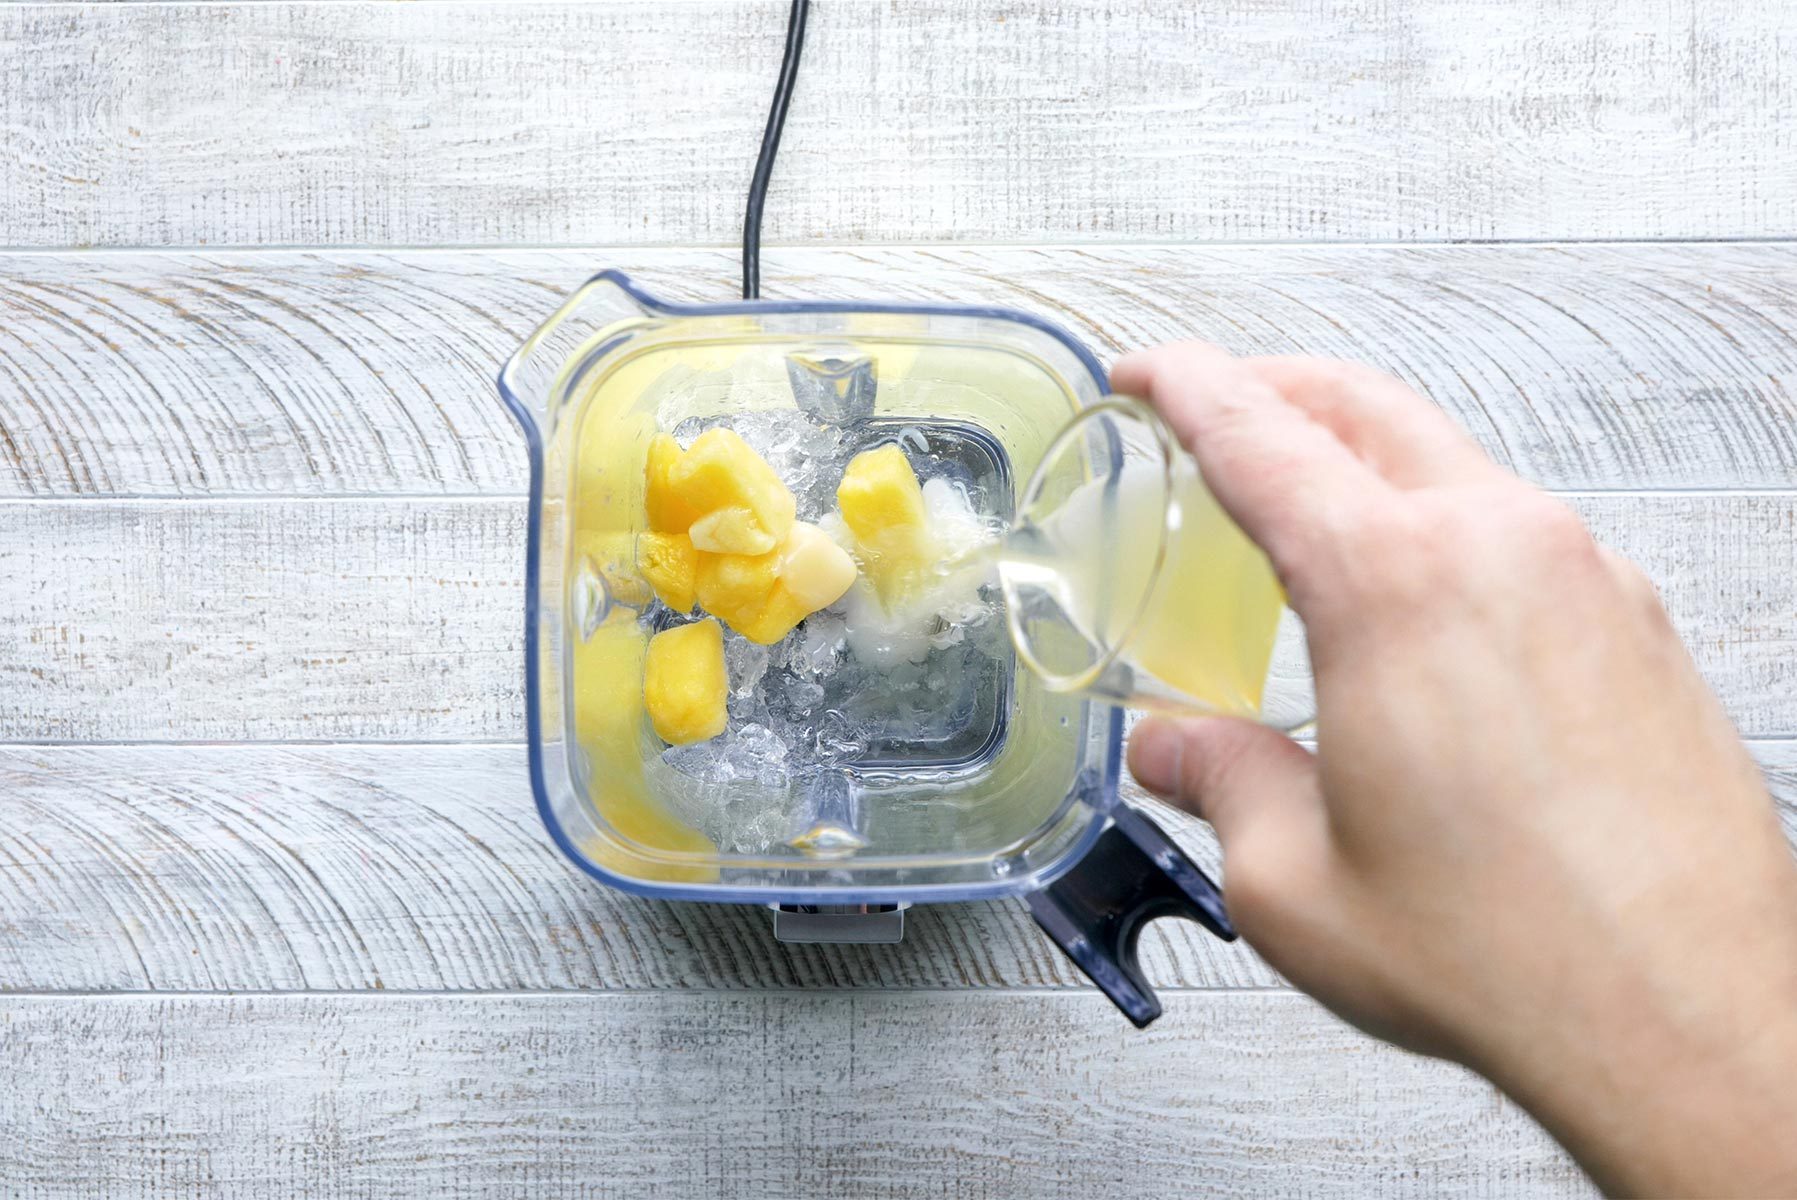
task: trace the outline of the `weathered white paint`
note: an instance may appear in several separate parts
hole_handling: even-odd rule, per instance
[[[1239,990],[1278,983],[1251,954],[1167,921],[1151,929],[1144,957],[1169,994],[1166,1020],[1134,1034],[1008,904],[920,911],[902,947],[775,947],[755,910],[648,904],[599,889],[555,856],[527,799],[518,738],[522,449],[490,392],[495,365],[579,277],[612,264],[679,298],[732,295],[740,205],[779,51],[785,3],[277,3],[0,5],[0,246],[346,246],[342,252],[0,254],[0,498],[0,606],[0,740],[441,739],[445,744],[0,746],[0,1192],[28,1196],[958,1195],[1540,1195],[1584,1192],[1571,1168],[1512,1106],[1460,1072],[1373,1046],[1292,995]],[[1017,304],[1064,322],[1105,353],[1195,332],[1248,352],[1330,352],[1375,361],[1420,384],[1506,463],[1558,489],[1789,488],[1797,477],[1792,245],[1211,247],[1110,242],[1770,238],[1797,236],[1797,7],[1740,0],[1572,6],[1553,0],[1070,3],[825,0],[814,29],[769,208],[767,258],[768,295],[886,296]],[[1647,560],[1701,661],[1746,729],[1797,733],[1789,649],[1797,639],[1797,495],[1584,497],[1600,535]],[[1791,823],[1797,742],[1756,746]],[[607,250],[354,250],[347,247],[609,243]],[[355,992],[264,996],[79,995],[142,989]],[[1210,865],[1215,844],[1192,822],[1168,819]]]
[[[0,747],[0,991],[561,990],[920,988],[980,990],[1089,987],[1016,902],[928,906],[911,910],[904,943],[894,946],[791,946],[773,942],[767,913],[757,908],[648,902],[602,887],[574,869],[549,842],[531,802],[522,746],[211,746]],[[1242,945],[1224,945],[1189,923],[1170,920],[1153,924],[1142,944],[1143,967],[1161,989],[1275,987],[1281,980]],[[1789,830],[1797,836],[1797,741],[1753,745]],[[1217,870],[1216,844],[1204,825],[1132,792],[1204,867]]]
[[[1557,0],[1325,0],[1297,6],[1251,0],[1039,3],[1023,0],[818,3],[768,207],[770,241],[920,241],[1634,238],[1790,236],[1797,224],[1790,164],[1797,155],[1797,7],[1760,0],[1664,0],[1570,5]],[[785,0],[707,0],[682,4],[440,3],[6,4],[0,12],[0,245],[733,243],[781,51]]]
[[[1135,1032],[1098,996],[864,992],[832,995],[346,996],[0,998],[0,1051],[14,1085],[0,1090],[0,1177],[20,1196],[432,1197],[791,1196],[1055,1198],[1273,1195],[1533,1198],[1590,1194],[1572,1166],[1518,1109],[1464,1071],[1374,1044],[1296,995],[1177,995],[1152,1031]]]
[[[1374,362],[1415,383],[1463,423],[1500,460],[1541,483],[1562,488],[1785,486],[1797,479],[1797,246],[1784,243],[1643,246],[906,248],[776,250],[768,253],[763,274],[769,297],[894,299],[1020,306],[1063,324],[1103,355],[1186,336],[1209,337],[1243,353],[1320,353]],[[731,296],[739,264],[729,251],[614,248],[588,251],[0,255],[0,496],[522,492],[526,471],[521,438],[494,396],[496,368],[579,280],[610,264],[671,298],[717,300]]]
[[[0,750],[0,990],[565,989],[853,987],[1085,987],[1084,980],[1015,902],[919,908],[898,946],[784,946],[774,942],[765,909],[646,902],[602,887],[575,869],[548,840],[532,803],[522,746],[219,746],[8,747]],[[1273,986],[1279,979],[1246,950],[1169,922],[1144,955],[1152,977],[1171,986]],[[1168,813],[1168,823],[1205,863],[1215,866],[1215,844],[1196,822]]]
[[[187,740],[415,740],[514,739],[521,736],[523,503],[516,499],[0,501],[0,691],[0,741]],[[1790,647],[1797,638],[1797,493],[1701,493],[1685,495],[1582,495],[1574,501],[1602,540],[1638,560],[1660,585],[1679,630],[1744,731],[1757,737],[1797,734],[1797,701]]]

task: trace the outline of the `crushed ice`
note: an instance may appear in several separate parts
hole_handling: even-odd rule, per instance
[[[774,647],[760,647],[728,629],[724,632],[729,722],[725,733],[707,742],[668,749],[647,766],[651,785],[677,816],[707,836],[725,853],[763,853],[777,848],[793,828],[793,804],[820,774],[865,760],[873,747],[899,740],[925,747],[948,741],[973,718],[983,688],[992,688],[1004,647],[988,566],[978,559],[957,562],[900,613],[887,613],[862,582],[833,607],[812,615]],[[817,423],[792,408],[733,413],[728,419],[689,419],[673,430],[684,445],[708,427],[727,423],[767,462],[795,494],[799,519],[814,521],[839,538],[848,537],[835,510],[835,488],[850,457],[894,435],[869,440],[851,430]],[[975,509],[995,482],[929,476],[928,438],[911,426],[896,435],[919,469],[932,530],[945,549],[973,547],[992,537],[992,523]],[[666,621],[658,603],[644,619]]]

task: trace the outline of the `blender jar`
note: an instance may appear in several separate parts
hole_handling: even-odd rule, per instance
[[[1152,822],[1118,801],[1122,710],[1050,689],[1022,666],[1002,638],[966,655],[937,712],[856,723],[852,735],[792,773],[743,763],[749,777],[695,786],[647,726],[641,688],[644,647],[664,613],[635,569],[635,539],[644,529],[643,469],[655,433],[760,421],[844,448],[897,440],[977,497],[988,515],[1004,520],[1066,420],[1105,395],[1104,374],[1092,356],[1066,333],[1030,315],[1001,309],[812,302],[679,305],[656,301],[616,272],[601,273],[578,290],[503,367],[499,389],[525,432],[532,468],[526,572],[526,696],[531,778],[540,813],[555,843],[581,868],[611,887],[663,899],[765,904],[778,909],[777,932],[796,941],[889,939],[907,904],[1024,895],[1039,923],[1139,1025],[1160,1011],[1135,962],[1136,933],[1153,916],[1179,913],[1232,938],[1216,889]],[[729,802],[774,815],[779,825],[742,844],[704,819],[705,806]],[[839,714],[819,714],[815,736],[828,739]]]

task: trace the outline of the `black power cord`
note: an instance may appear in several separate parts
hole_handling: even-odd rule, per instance
[[[810,0],[793,0],[788,22],[783,61],[749,192],[743,230],[742,269],[742,292],[744,300],[757,300],[760,295],[760,235],[765,198],[798,70]]]

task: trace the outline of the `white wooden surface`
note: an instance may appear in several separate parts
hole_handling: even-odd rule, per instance
[[[0,756],[0,975],[13,991],[438,991],[882,988],[953,990],[1086,988],[1083,977],[1038,934],[1023,907],[1008,902],[913,909],[899,946],[797,946],[772,943],[765,911],[651,902],[593,886],[567,866],[542,834],[530,798],[521,745],[498,745],[249,745],[11,746]],[[1143,961],[1151,977],[1168,987],[1229,990],[1277,986],[1280,979],[1243,945],[1224,945],[1186,922],[1160,922],[1143,942]],[[1797,740],[1752,742],[1790,829],[1797,830]],[[1203,825],[1158,807],[1157,816],[1203,865],[1216,866],[1216,845]]]
[[[76,1170],[93,1190],[124,1196],[225,1192],[234,1196],[740,1196],[775,1199],[826,1191],[859,1197],[1052,1197],[1282,1194],[1537,1197],[1578,1191],[1541,1133],[1518,1110],[1460,1071],[1380,1050],[1293,994],[1178,994],[1160,1026],[1138,1035],[1093,995],[1004,993],[960,1004],[929,992],[413,997],[371,995],[16,999],[5,1035],[31,1090],[0,1090],[0,1171],[25,1195],[65,1195]]]
[[[1566,1159],[1492,1089],[1456,1070],[1377,1046],[1290,993],[1251,952],[1163,922],[1144,941],[1169,1016],[1144,1035],[1121,1022],[1011,904],[921,909],[900,947],[778,947],[760,911],[651,903],[598,889],[563,863],[539,827],[522,769],[519,659],[523,445],[491,393],[496,364],[580,277],[616,265],[673,298],[728,297],[740,208],[783,32],[784,0],[0,4],[0,267],[0,1195],[775,1196],[1546,1195],[1586,1191]],[[1746,0],[1098,3],[820,0],[769,209],[768,295],[969,299],[1022,306],[1066,324],[1103,354],[1194,332],[1245,351],[1332,353],[1375,361],[1421,386],[1506,464],[1571,498],[1607,541],[1644,562],[1797,825],[1797,7]],[[1181,842],[1215,865],[1203,827],[1167,816]]]
[[[1452,2],[1105,0],[835,0],[818,6],[768,212],[770,241],[998,241],[1752,237],[1786,233],[1797,219],[1790,63],[1797,50],[1797,8],[1763,0],[1459,0]],[[0,5],[0,205],[15,245],[440,244],[734,241],[782,42],[785,0],[567,3],[423,2]]]
[[[1323,353],[1372,361],[1421,385],[1501,460],[1539,483],[1560,489],[1786,487],[1797,474],[1797,247],[1789,243],[1651,245],[902,247],[769,249],[763,283],[769,298],[957,299],[1025,308],[1061,322],[1103,354],[1184,336],[1204,336],[1244,353]],[[491,394],[495,368],[570,289],[602,265],[622,265],[643,285],[676,300],[729,297],[740,275],[736,250],[610,247],[584,250],[0,254],[0,384],[0,497],[524,493],[521,435]]]

